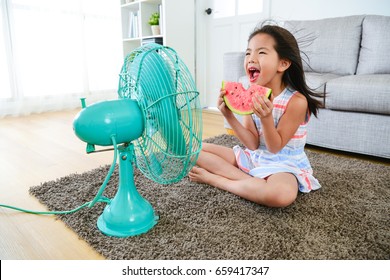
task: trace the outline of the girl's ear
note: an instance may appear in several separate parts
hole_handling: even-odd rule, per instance
[[[279,63],[278,71],[283,72],[287,70],[290,66],[291,65],[291,61],[286,59],[281,59]]]

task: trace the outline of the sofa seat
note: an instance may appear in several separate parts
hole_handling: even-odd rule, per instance
[[[312,116],[308,125],[307,143],[316,146],[355,153],[363,154],[386,158],[390,158],[389,138],[390,136],[390,117],[387,115],[371,114],[369,113],[342,111],[326,109],[321,109],[319,113],[319,119]]]
[[[326,99],[325,108],[329,109],[340,110],[355,112],[365,112],[369,113],[390,115],[390,74],[378,74],[376,75],[354,75],[341,77],[329,80],[326,84]]]

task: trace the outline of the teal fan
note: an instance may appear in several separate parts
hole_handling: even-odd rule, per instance
[[[133,165],[140,169],[144,175],[158,183],[167,184],[180,181],[190,170],[194,166],[201,148],[202,124],[202,118],[198,92],[190,72],[178,55],[172,48],[156,44],[149,44],[138,48],[126,56],[119,78],[118,100],[99,102],[86,107],[83,100],[83,108],[75,118],[73,125],[75,133],[81,140],[87,143],[87,153],[95,151],[94,145],[105,146],[114,146],[114,161],[103,185],[91,205],[101,200],[101,195],[113,171],[113,167],[119,154],[119,184],[117,192],[113,199],[109,199],[103,212],[98,219],[97,224],[98,228],[107,235],[121,237],[137,235],[148,231],[158,222],[158,217],[150,203],[137,192],[133,176]]]

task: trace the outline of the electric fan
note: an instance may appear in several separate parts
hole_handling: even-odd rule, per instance
[[[97,221],[97,226],[104,234],[119,237],[133,236],[147,232],[157,223],[158,217],[150,203],[137,192],[133,176],[133,163],[147,177],[158,183],[167,184],[179,181],[186,175],[195,164],[201,148],[202,122],[201,109],[197,90],[191,75],[187,67],[172,48],[156,44],[147,44],[136,49],[126,56],[119,78],[118,100],[114,100],[99,102],[86,107],[82,99],[83,108],[74,119],[73,128],[78,138],[87,143],[87,153],[95,152],[95,145],[102,146],[114,146],[114,161],[103,185],[91,205],[99,200],[104,188],[112,173],[118,154],[119,158],[119,184],[117,192],[113,199],[107,199],[108,203]]]

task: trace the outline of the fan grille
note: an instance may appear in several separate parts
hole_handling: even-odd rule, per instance
[[[118,94],[120,98],[129,98],[137,100],[143,114],[145,128],[142,136],[133,142],[135,148],[136,164],[145,176],[159,183],[166,184],[176,182],[182,179],[195,164],[201,148],[202,126],[202,113],[199,101],[199,93],[196,89],[193,79],[187,67],[174,50],[168,47],[156,44],[148,44],[135,50],[126,57],[120,74]]]

